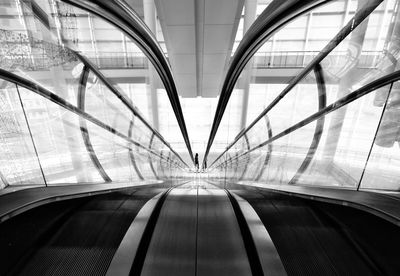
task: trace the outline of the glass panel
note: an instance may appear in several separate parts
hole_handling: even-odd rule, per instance
[[[113,25],[98,17],[82,10],[59,1],[53,6],[57,11],[58,16],[53,16],[49,15],[50,20],[54,25],[52,30],[53,34],[58,33],[63,38],[62,43],[86,56],[91,61],[95,64],[114,86],[127,97],[131,99],[134,105],[138,106],[143,115],[149,123],[157,125],[157,118],[153,116],[154,109],[157,110],[157,90],[164,88],[162,83],[156,71],[140,48],[128,37],[121,31]],[[142,18],[144,17],[144,9],[150,9],[155,21],[154,15],[155,11],[154,4],[148,3],[144,7],[142,2],[138,1],[138,3],[130,3],[133,8],[138,11]],[[159,39],[163,39],[161,29],[153,22],[153,30]],[[148,24],[150,19],[149,18],[144,18]],[[56,22],[61,22],[59,27]]]
[[[87,123],[88,129],[94,151],[101,164],[106,172],[112,180],[114,182],[138,181],[140,180],[134,168],[131,160],[129,157],[129,149],[130,143],[126,140],[117,136],[106,130],[90,122]]]
[[[91,14],[60,1],[19,1],[7,0],[0,4],[0,66],[51,91],[71,104],[77,106],[83,66],[74,50],[87,57],[100,68],[110,84],[138,107],[139,113],[157,128],[166,129],[181,147],[185,147],[162,82],[157,73],[139,47],[114,26]],[[86,122],[90,140],[84,140],[82,133],[86,129],[79,116],[67,110],[31,91],[20,88],[22,100],[26,108],[26,114],[46,180],[51,185],[67,183],[103,183],[106,177],[101,175],[93,162],[97,156],[106,173],[114,181],[140,181],[139,173],[145,180],[155,180],[155,174],[159,174],[162,166],[168,169],[168,176],[175,167],[168,162],[177,162],[177,158],[171,156],[162,141],[155,137],[151,147],[160,155],[163,149],[169,161],[160,161],[160,158],[144,149],[130,143],[129,139],[139,142],[143,147],[149,147],[153,131],[134,115],[122,102],[94,73],[90,71],[85,93],[85,112],[111,127],[127,139],[121,138],[89,122]],[[44,184],[38,161],[15,88],[3,81],[0,90],[1,117],[4,125],[0,138],[3,142],[0,163],[0,189],[9,184]],[[143,6],[143,1],[134,1],[133,7],[145,21],[154,26],[153,31],[160,40],[165,41],[155,13],[154,5]],[[163,121],[164,126],[158,126],[157,112],[160,106],[168,106],[163,116],[168,117],[168,121]],[[90,154],[90,141],[95,151]],[[166,96],[158,102],[159,94]],[[153,166],[148,163],[151,157]],[[149,22],[150,17],[156,22]]]
[[[318,90],[313,71],[300,82],[282,99],[267,113],[268,115],[273,133],[277,134],[283,131],[289,127],[318,111]],[[263,121],[261,125],[266,125]]]
[[[328,104],[346,95],[352,91],[378,78],[394,71],[393,62],[397,64],[397,48],[398,42],[396,38],[397,36],[392,29],[398,25],[399,15],[393,12],[395,1],[385,1],[380,5],[333,50],[321,63],[326,80],[333,86],[337,86],[336,98],[334,93],[328,96]],[[358,3],[357,11],[363,7],[363,2]]]
[[[286,25],[265,43],[254,55],[242,72],[237,82],[213,144],[212,152],[220,152],[227,144],[226,139],[230,143],[238,132],[251,123],[279,94],[287,85],[319,52],[350,19],[350,13],[354,12],[351,7],[346,5],[347,1],[339,0],[319,7]],[[318,110],[318,95],[315,77],[313,71],[291,91],[289,97],[282,100],[277,108],[271,111],[271,123],[275,133],[280,132],[295,122],[297,122]],[[327,93],[335,93],[335,89],[327,89]],[[319,33],[318,37],[313,37],[313,33]],[[318,45],[314,43],[315,38],[319,40]],[[327,37],[321,37],[321,33],[325,33]],[[229,128],[225,126],[229,120]],[[270,3],[266,2],[264,8]],[[363,5],[367,1],[361,1]],[[213,160],[212,154],[209,159]]]
[[[316,120],[248,154],[242,155],[237,161],[228,163],[226,175],[234,180],[258,181],[269,184],[292,184],[345,187],[356,189],[362,175],[374,138],[382,112],[382,107],[374,105],[375,91],[357,100],[326,115],[319,119],[324,121],[321,137],[318,144],[313,140],[316,134]],[[398,184],[390,180],[385,183],[385,179],[393,179],[397,176],[393,167],[394,163],[388,164],[388,160],[396,160],[391,158],[397,152],[392,149],[391,154],[384,147],[393,148],[394,144],[398,139],[398,133],[393,114],[397,101],[392,106],[383,118],[381,126],[370,159],[372,163],[368,164],[363,181],[363,188],[376,189],[398,189]],[[385,172],[382,177],[379,171],[383,160],[386,160]],[[233,147],[225,156],[235,156],[238,151]],[[389,85],[377,91],[387,93]],[[247,148],[242,144],[238,142],[240,148]],[[319,145],[315,148],[310,149],[312,144]],[[265,162],[268,152],[270,154]],[[398,99],[394,96],[393,100]],[[235,163],[239,165],[235,167]]]
[[[399,191],[400,187],[399,178],[400,176],[398,167],[400,159],[399,142],[400,141],[399,132],[400,127],[398,117],[399,119],[399,95],[400,97],[399,83],[395,83],[390,93],[386,107],[382,118],[379,127],[363,177],[360,187],[360,189],[388,190],[395,191]]]
[[[243,90],[235,89],[232,94],[229,101],[224,114],[218,130],[213,143],[210,151],[211,153],[208,158],[210,162],[213,162],[218,155],[225,149],[228,143],[232,142],[240,130],[240,124],[241,116],[240,112],[242,105]]]
[[[79,117],[45,98],[33,92],[23,88],[19,88],[22,100],[26,109],[26,114],[32,133],[42,167],[48,184],[75,183],[98,183],[104,182],[95,168],[83,143],[82,135],[79,123]]]
[[[357,10],[369,4],[367,1],[336,1],[322,6],[288,24],[264,44],[272,43],[270,48],[261,47],[255,54],[241,74],[235,88],[241,89],[244,95],[248,94],[248,99],[243,95],[243,106],[240,112],[245,112],[245,121],[242,125],[249,125],[260,113],[282,90],[319,52],[340,30],[354,15]],[[397,49],[391,36],[389,25],[390,21],[395,19],[393,12],[395,1],[385,1],[329,55],[321,63],[327,85],[327,104],[331,103],[347,93],[376,78],[378,73],[387,67],[388,57],[384,47],[390,46],[393,52]],[[317,98],[303,100],[303,96],[310,95],[305,93],[298,98],[303,102],[311,100],[309,109],[314,113],[312,104]],[[315,84],[315,78],[310,75],[307,80],[302,80],[304,84]],[[305,30],[302,39],[294,38],[293,32],[298,34]],[[280,104],[289,103],[290,99],[283,99]],[[298,93],[295,89],[289,93]],[[311,88],[303,86],[306,91]],[[386,54],[380,58],[381,53]],[[303,111],[307,110],[304,105]]]
[[[0,170],[2,181],[2,189],[6,184],[13,185],[44,185],[44,181],[29,131],[15,84],[0,80],[0,140],[1,144],[0,151]],[[34,102],[27,110],[35,110],[36,106]]]
[[[90,71],[86,88],[85,111],[113,128],[123,134],[127,135],[132,114],[132,112],[123,104],[119,98],[115,95]]]
[[[148,152],[143,150],[136,147],[133,147],[136,149],[134,150],[136,165],[138,166],[139,170],[144,178],[147,180],[155,180],[156,178],[156,174],[158,176],[157,172],[156,167],[157,162],[159,162],[159,158],[153,155],[148,153]],[[152,170],[151,167],[150,162],[153,162],[153,169],[154,167],[156,173],[155,175]]]
[[[397,70],[398,42],[395,38],[399,27],[398,14],[393,12],[397,1],[385,1],[379,6],[334,49],[321,63],[322,69],[320,71],[325,83],[327,106],[373,80]],[[327,185],[357,187],[369,149],[367,143],[371,143],[388,90],[385,88],[356,102],[329,115],[325,119],[324,130],[316,156],[321,155],[322,160],[313,163],[320,176],[308,180],[305,173],[298,183],[310,185]],[[295,68],[297,63],[297,54],[286,51],[285,55],[261,54],[261,47],[244,70],[239,78],[232,96],[235,96],[236,89],[248,92],[248,101],[243,97],[242,116],[241,128],[252,121],[275,98],[300,70]],[[308,63],[319,52],[306,52],[317,49],[315,43],[319,43],[319,47],[325,46],[342,27],[362,8],[371,3],[367,1],[335,1],[328,5],[322,6],[294,22],[286,26],[271,39],[273,43],[263,50],[273,51],[275,46],[284,49],[286,44],[302,49],[302,66]],[[269,144],[273,149],[267,167],[260,165],[263,158],[268,156],[268,150],[263,147],[248,155],[243,156],[237,163],[245,169],[247,161],[252,166],[251,170],[261,170],[263,179],[270,182],[286,184],[292,179],[307,154],[313,136],[315,126],[310,124]],[[318,88],[312,71],[268,112],[271,131],[275,135],[318,111]],[[246,134],[247,138],[240,139],[237,143],[238,149],[229,151],[230,155],[246,151],[249,147],[255,147],[264,141],[268,140],[266,124],[261,124],[259,120]],[[302,40],[294,38],[294,28],[307,27],[306,38]],[[317,165],[323,163],[336,168],[329,171],[336,175],[324,177],[326,172]],[[248,180],[252,178],[248,168],[243,178]],[[332,13],[331,7],[339,5],[338,13]],[[226,112],[227,119],[230,114]],[[219,137],[225,136],[218,133]]]
[[[376,92],[373,92],[341,108],[326,116],[323,133],[318,147],[315,153],[314,157],[307,171],[303,174],[298,183],[309,185],[333,186],[357,188],[359,182],[374,138],[382,111],[382,107],[377,107],[373,103]],[[389,90],[389,86],[381,89]]]
[[[166,91],[161,88],[158,92],[158,111],[160,123],[160,132],[163,136],[165,140],[169,142],[171,146],[184,160],[188,164],[192,164],[192,163],[187,152],[186,144],[185,143],[177,121],[170,102],[169,101]]]
[[[76,105],[77,94],[79,83],[79,79],[83,66],[72,51],[56,44],[19,32],[3,30],[0,29],[0,44],[1,48],[0,55],[1,60],[0,65],[1,68],[12,72],[24,78],[35,82],[44,87],[73,104]]]

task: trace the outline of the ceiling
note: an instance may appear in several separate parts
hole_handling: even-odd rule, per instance
[[[169,59],[176,83],[179,95],[183,97],[215,97],[219,95],[224,73],[230,58],[233,45],[243,7],[244,0],[155,0],[156,9],[162,31],[164,37]]]

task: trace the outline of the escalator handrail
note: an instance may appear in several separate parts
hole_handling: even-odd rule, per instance
[[[160,77],[164,85],[186,145],[191,159],[194,160],[190,142],[178,95],[171,68],[167,59],[161,47],[154,36],[151,31],[143,21],[129,5],[122,0],[107,1],[105,0],[61,0],[66,3],[87,11],[105,20],[122,31],[129,37],[134,40],[154,66]]]
[[[139,110],[135,107],[130,99],[120,90],[115,88],[114,84],[107,78],[103,74],[89,59],[79,53],[75,52],[79,60],[93,72],[107,87],[113,94],[117,96],[128,109],[148,128],[152,131],[153,134],[163,142],[179,159],[183,164],[189,167],[185,161],[181,157],[171,146],[164,138],[161,134],[148,123]]]
[[[400,70],[398,70],[369,83],[345,96],[308,117],[299,122],[265,141],[254,147],[229,160],[224,161],[228,162],[232,160],[237,159],[255,150],[273,142],[274,141],[285,136],[306,125],[350,103],[382,87],[393,83],[400,80]]]
[[[225,110],[237,79],[247,62],[271,35],[278,30],[275,26],[269,27],[268,22],[264,17],[269,17],[270,8],[274,9],[276,5],[272,6],[274,0],[264,11],[249,29],[242,41],[239,45],[227,74],[218,104],[217,109],[206,150],[205,157],[207,157],[218,128],[219,124],[222,119],[223,114],[220,109]],[[375,8],[384,0],[372,0],[357,12],[354,16],[324,48],[320,52],[301,72],[292,79],[286,87],[261,113],[256,119],[238,134],[235,138],[217,158],[212,163],[209,168],[222,156],[245,134],[261,119],[287,94],[330,53],[335,49],[338,44],[342,41],[371,13],[375,10]],[[289,18],[284,20],[281,25],[285,24],[307,11],[320,5],[327,1],[304,1],[300,4],[308,5],[306,10],[296,13]],[[258,32],[261,32],[262,39],[253,38],[253,34]],[[264,34],[262,31],[261,24],[266,24]],[[240,70],[234,70],[235,61]],[[246,59],[241,57],[241,55],[246,55]]]
[[[231,61],[225,77],[213,122],[203,160],[203,166],[204,166],[224,113],[236,83],[243,69],[254,54],[264,43],[268,39],[276,32],[291,21],[308,11],[324,3],[329,2],[329,0],[306,0],[302,1],[290,0],[284,1],[278,0],[274,0],[262,13],[251,26],[242,39]],[[237,140],[244,135],[244,130],[237,136]],[[221,156],[220,155],[213,163]]]
[[[86,112],[75,106],[56,94],[34,82],[30,80],[21,77],[13,73],[0,68],[0,79],[6,80],[19,86],[27,89],[32,92],[37,94],[58,105],[73,113],[86,120],[87,120],[113,134],[118,136],[135,145],[162,159],[166,159],[161,155],[136,141],[121,133],[112,127],[104,123]]]

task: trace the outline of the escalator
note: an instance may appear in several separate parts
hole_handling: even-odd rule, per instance
[[[0,248],[2,263],[0,275],[109,275],[113,264],[128,264],[128,273],[119,275],[397,275],[400,271],[399,256],[400,240],[399,227],[372,214],[346,206],[304,199],[265,190],[226,190],[202,181],[195,181],[169,190],[164,188],[139,189],[68,200],[43,205],[14,217],[0,224]],[[163,191],[163,198],[150,216],[154,219],[154,223],[149,223],[140,239],[139,250],[136,255],[118,254],[122,244],[126,244],[127,233],[132,225],[143,222],[138,213],[145,208],[145,204]],[[278,257],[270,267],[263,265],[267,260],[262,258],[264,249],[275,251]],[[255,211],[256,216],[249,217],[238,198]],[[259,244],[268,239],[272,240],[262,250]],[[261,228],[270,236],[262,236]]]
[[[105,275],[114,254],[126,231],[145,202],[163,190],[161,189],[150,189],[127,192],[120,192],[85,198],[75,199],[48,204],[34,209],[8,220],[1,224],[0,231],[0,255],[2,262],[0,269],[0,275]]]
[[[255,210],[268,231],[279,253],[288,275],[398,275],[400,270],[399,256],[400,240],[399,227],[374,215],[349,207],[310,200],[302,199],[295,197],[267,191],[251,191],[235,190],[235,192],[249,202]]]

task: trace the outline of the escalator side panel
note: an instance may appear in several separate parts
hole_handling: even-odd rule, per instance
[[[306,200],[299,199],[274,193],[255,194],[249,191],[236,191],[239,195],[248,200],[255,210],[268,230],[282,260],[288,275],[375,275],[381,272],[376,266],[370,264],[349,241],[347,237],[343,236],[342,231],[328,219],[314,210]]]
[[[154,189],[150,191],[139,190],[135,192],[117,192],[103,195],[80,199],[81,204],[59,219],[55,228],[47,225],[40,225],[47,229],[40,237],[36,237],[24,255],[20,255],[19,261],[7,272],[16,275],[105,275],[113,256],[127,229],[144,203],[161,190]],[[38,217],[28,217],[31,211],[37,211],[34,209],[5,222],[11,224],[14,229],[20,227],[14,223],[18,218],[35,223]],[[52,203],[38,208],[40,215],[49,219],[53,215],[54,205],[60,203]],[[77,200],[65,201],[67,209],[72,204]],[[28,234],[21,231],[20,235]],[[8,241],[10,236],[3,238]],[[4,226],[0,225],[0,232]]]

